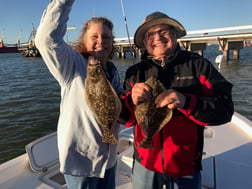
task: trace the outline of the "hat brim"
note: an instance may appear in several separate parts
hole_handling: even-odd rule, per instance
[[[151,20],[147,22],[146,22],[139,26],[135,33],[134,37],[134,41],[135,45],[139,48],[144,48],[145,46],[143,40],[144,42],[144,35],[147,30],[151,27],[155,25],[162,24],[166,24],[174,27],[178,38],[182,37],[186,35],[186,31],[184,27],[177,21],[171,18],[159,18]]]

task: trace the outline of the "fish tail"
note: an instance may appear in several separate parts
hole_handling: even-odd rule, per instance
[[[105,142],[115,144],[117,143],[117,139],[116,138],[112,132],[108,133],[110,132],[105,132],[102,139],[102,142]]]
[[[139,147],[141,147],[145,149],[150,149],[154,148],[154,144],[152,140],[153,139],[148,139],[147,137],[145,138],[140,142]]]

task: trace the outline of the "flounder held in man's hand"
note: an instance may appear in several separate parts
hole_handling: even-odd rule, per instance
[[[85,95],[88,106],[92,110],[95,115],[97,121],[102,127],[104,132],[103,137],[101,141],[116,144],[117,140],[113,133],[111,131],[112,127],[116,124],[121,111],[122,106],[120,100],[115,91],[106,77],[101,65],[99,61],[95,60],[94,57],[90,57],[88,61],[87,74],[85,81]]]
[[[144,133],[145,134],[145,138],[140,142],[139,147],[145,148],[145,149],[149,148],[153,148],[154,146],[152,139],[153,136],[159,131],[168,123],[172,116],[172,110],[167,108],[167,106],[160,108],[156,108],[155,100],[158,95],[165,90],[165,88],[161,82],[155,78],[154,77],[150,77],[145,83],[151,90],[152,94],[152,99],[149,101],[142,102],[136,105],[135,114],[136,119],[138,124]]]

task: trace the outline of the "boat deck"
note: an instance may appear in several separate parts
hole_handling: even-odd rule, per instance
[[[252,123],[251,121],[236,113],[233,117],[231,122],[220,126],[206,127],[205,132],[205,140],[203,160],[202,183],[202,189],[234,189],[241,188],[252,189],[252,183],[251,179],[252,171],[252,152]],[[67,189],[63,175],[59,172],[59,168],[56,133],[52,133],[33,142],[26,146],[27,153],[0,165],[0,188],[4,188],[18,189],[22,188],[29,189]],[[133,138],[132,129],[128,128],[121,131],[119,136],[117,173],[116,178],[116,189],[131,189],[131,173],[133,149]]]

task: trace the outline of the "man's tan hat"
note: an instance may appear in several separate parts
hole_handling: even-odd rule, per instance
[[[159,12],[153,12],[153,13],[145,17],[144,21],[143,22],[138,28],[135,33],[134,38],[134,42],[136,46],[140,48],[144,48],[145,46],[143,42],[146,31],[151,27],[155,25],[162,24],[166,24],[170,26],[174,27],[175,30],[178,38],[182,37],[186,35],[186,31],[184,27],[176,20],[170,17],[163,13]]]

